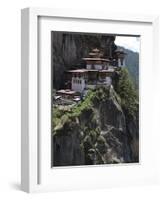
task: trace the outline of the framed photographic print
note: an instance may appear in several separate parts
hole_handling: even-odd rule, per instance
[[[157,140],[158,129],[156,125],[155,111],[153,106],[157,98],[158,48],[158,16],[139,16],[99,12],[87,12],[58,10],[38,8],[28,8],[22,10],[22,148],[21,152],[22,174],[22,190],[27,192],[68,190],[72,189],[105,188],[116,186],[149,184],[158,183],[158,160],[157,153],[158,149]]]

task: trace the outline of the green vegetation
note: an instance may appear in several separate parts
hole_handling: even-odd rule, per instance
[[[134,86],[127,69],[125,68],[123,68],[120,72],[119,80],[117,84],[115,89],[117,93],[120,97],[121,99],[121,103],[123,110],[127,112],[128,115],[134,117],[138,111],[138,95],[136,91]]]
[[[57,107],[53,109],[52,118],[53,129],[54,131],[59,129],[63,127],[64,123],[68,120],[71,121],[75,121],[75,118],[79,117],[83,112],[93,112],[92,110],[93,104],[99,102],[107,97],[109,97],[110,93],[109,88],[100,87],[100,88],[93,90],[89,90],[85,99],[78,104],[73,107],[68,111],[63,110],[58,108]],[[94,120],[93,118],[90,120]]]
[[[138,89],[139,85],[139,53],[131,51],[131,50],[123,48],[124,47],[119,47],[122,49],[126,52],[125,62],[126,64],[126,68],[127,68],[130,75],[133,81],[133,83],[136,89]]]
[[[90,90],[87,95],[85,99],[75,106],[68,111],[65,111],[56,107],[56,108],[53,109],[52,118],[53,133],[55,134],[55,131],[62,128],[67,121],[75,121],[76,117],[80,116],[81,113],[84,112],[91,110],[92,99],[94,98],[95,92],[95,91]]]
[[[59,109],[56,107],[57,108],[53,108],[52,113],[52,121],[53,127],[56,127],[59,122],[61,117],[64,115],[64,111]]]
[[[77,117],[84,111],[90,110],[92,105],[92,100],[94,99],[96,91],[95,93],[95,90],[89,90],[87,95],[85,99],[75,106],[73,107],[70,113],[71,116]]]

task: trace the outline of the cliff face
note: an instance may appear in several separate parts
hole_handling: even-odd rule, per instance
[[[94,48],[98,48],[103,49],[105,57],[111,57],[113,52],[117,48],[115,44],[114,43],[115,38],[114,36],[95,34],[78,34],[59,32],[52,32],[52,58],[53,80],[53,87],[57,89],[63,88],[64,86],[64,73],[66,70],[76,68],[85,67],[85,65],[82,61],[82,57],[87,57],[89,52]]]
[[[53,125],[52,158],[54,166],[83,165],[100,164],[118,163],[139,162],[139,108],[138,99],[136,96],[127,72],[121,70],[121,74],[115,73],[113,77],[113,86],[106,88],[99,88],[90,92],[84,100],[70,110],[68,111],[62,111],[57,108],[54,109],[53,116]],[[115,38],[114,36],[94,34],[87,35],[58,32],[52,32],[52,58],[53,80],[53,88],[58,89],[65,88],[64,72],[69,69],[83,68],[85,65],[81,58],[86,57],[93,48],[98,48],[103,50],[105,56],[108,58],[112,56],[117,47],[114,43]]]
[[[55,166],[93,164],[127,163],[130,162],[138,162],[138,145],[139,141],[138,134],[138,127],[137,118],[126,118],[124,111],[122,110],[120,97],[117,94],[112,86],[108,88],[100,88],[94,91],[91,91],[86,98],[84,102],[79,105],[63,119],[61,117],[60,121],[54,130],[53,135],[53,165]]]

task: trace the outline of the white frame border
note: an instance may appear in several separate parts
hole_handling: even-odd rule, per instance
[[[39,191],[45,189],[40,186],[38,178],[39,176],[39,161],[38,156],[39,152],[39,148],[38,135],[39,137],[38,122],[39,113],[38,104],[38,82],[39,78],[38,69],[38,16],[46,16],[66,18],[73,19],[73,18],[93,20],[98,20],[105,21],[109,20],[130,22],[147,23],[152,23],[153,28],[154,42],[154,53],[153,57],[154,62],[153,65],[158,67],[158,16],[154,16],[134,15],[123,14],[100,12],[72,10],[58,10],[47,8],[26,8],[22,9],[21,16],[21,64],[22,68],[21,75],[21,96],[22,100],[21,109],[21,115],[22,119],[21,126],[21,187],[23,191],[30,192]],[[50,191],[56,188],[49,188]]]

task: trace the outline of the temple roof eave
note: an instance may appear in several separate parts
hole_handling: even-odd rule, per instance
[[[109,59],[101,58],[94,58],[89,57],[85,58],[82,58],[82,60],[89,61],[101,61],[110,62],[110,60]]]
[[[65,72],[72,73],[81,73],[94,72],[103,72],[101,73],[113,72],[116,70],[112,69],[102,70],[92,69],[77,69],[75,70],[68,70]]]

